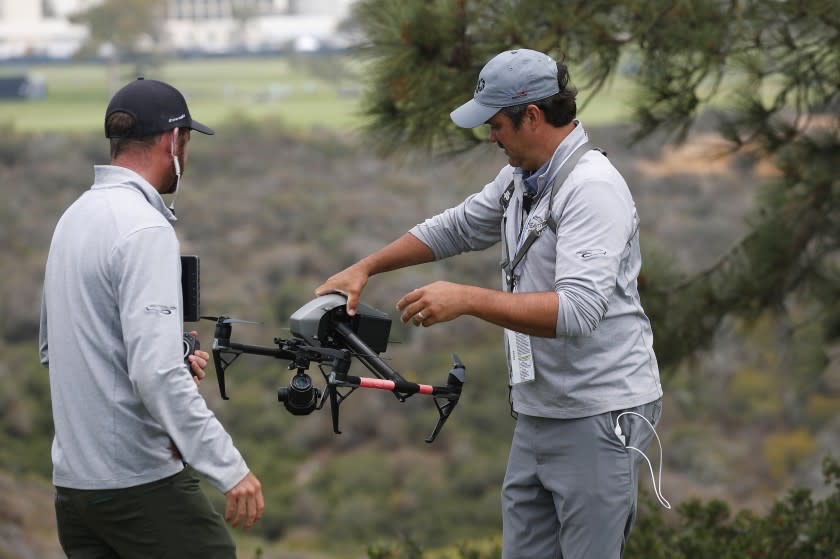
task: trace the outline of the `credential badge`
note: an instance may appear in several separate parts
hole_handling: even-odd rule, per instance
[[[529,232],[534,232],[539,236],[547,226],[548,224],[544,218],[540,216],[535,216],[528,222],[527,227]]]

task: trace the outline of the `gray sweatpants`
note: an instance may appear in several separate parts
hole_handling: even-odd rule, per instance
[[[629,414],[621,416],[619,421],[627,446],[615,434],[616,419],[622,411],[634,411],[641,414],[655,426],[661,416],[662,403],[660,399],[645,405],[584,418],[564,420],[518,415],[505,478],[502,489],[503,559],[619,559],[636,513],[639,466],[644,460],[639,453],[625,447],[630,446],[644,450],[655,466],[659,457],[658,447],[647,453],[647,447],[654,438],[654,433],[641,417]]]

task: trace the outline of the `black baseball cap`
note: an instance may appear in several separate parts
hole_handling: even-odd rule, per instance
[[[161,81],[140,78],[126,85],[114,94],[106,108],[105,123],[113,112],[126,112],[136,119],[135,127],[120,137],[141,137],[153,135],[176,128],[186,128],[210,135],[215,134],[212,129],[192,119],[185,98],[175,87]],[[108,133],[106,124],[105,135],[109,138]]]

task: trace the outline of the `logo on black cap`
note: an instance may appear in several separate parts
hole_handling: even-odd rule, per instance
[[[212,129],[192,119],[184,96],[174,87],[164,82],[140,78],[126,85],[114,94],[106,110],[106,137],[110,136],[107,127],[108,117],[115,112],[126,112],[136,120],[133,127],[121,137],[141,137],[154,135],[175,128],[188,128],[206,134],[214,134]]]

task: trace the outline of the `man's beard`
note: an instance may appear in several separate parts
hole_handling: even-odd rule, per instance
[[[173,173],[169,182],[167,186],[163,189],[162,194],[172,194],[176,191],[178,179]]]
[[[168,182],[165,187],[162,191],[162,194],[171,194],[175,193],[178,185],[179,177],[175,174],[174,165],[174,161],[170,169],[170,177],[168,177]],[[178,155],[181,170],[181,174],[183,177],[184,163]]]

